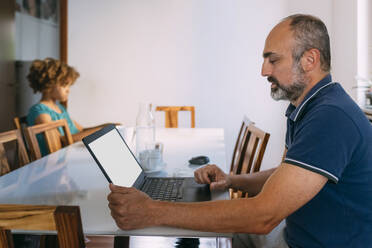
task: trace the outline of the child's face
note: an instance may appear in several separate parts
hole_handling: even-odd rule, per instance
[[[68,99],[69,92],[70,88],[70,84],[63,86],[57,85],[53,88],[51,94],[54,99],[59,101],[62,102],[67,101]]]

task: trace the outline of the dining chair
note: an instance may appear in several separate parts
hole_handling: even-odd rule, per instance
[[[27,126],[27,116],[23,116],[19,117],[14,117],[13,119],[14,127],[20,131],[22,135],[22,139],[24,143],[26,151],[29,157],[30,157],[30,150],[28,145],[27,142],[25,135],[24,130]],[[20,151],[17,145],[17,156],[20,157]],[[17,160],[17,157],[16,158]]]
[[[14,244],[11,232],[11,230],[26,230],[49,231],[57,231],[57,236],[59,248],[81,248],[85,247],[80,211],[79,206],[62,206],[30,205],[8,204],[0,204],[0,247],[5,248],[14,248]]]
[[[15,141],[17,142],[19,158],[18,163],[12,166],[13,169],[20,167],[28,163],[29,163],[29,158],[27,153],[25,147],[20,130],[14,130],[9,131],[1,133],[0,134],[0,176],[7,173],[11,171],[11,168],[8,161],[5,149],[4,144],[10,142]]]
[[[241,161],[243,157],[242,155],[244,142],[243,143],[243,138],[246,130],[247,128],[250,124],[254,124],[248,117],[244,116],[243,119],[238,135],[235,145],[232,157],[232,159],[230,167],[230,172],[232,172],[235,166],[237,170],[240,166],[238,165],[242,163]]]
[[[15,117],[13,118],[13,122],[15,126],[15,128],[20,129],[18,130],[22,130],[22,127],[26,127],[27,125],[27,116],[22,116],[20,117]]]
[[[367,118],[371,123],[372,125],[372,112],[370,111],[364,110],[364,112],[367,117]]]
[[[39,144],[36,135],[42,133],[44,136],[46,145],[50,153],[54,152],[60,149],[64,146],[68,145],[73,144],[73,140],[66,120],[64,119],[55,121],[36,125],[25,128],[25,134],[28,145],[29,143],[32,160],[35,160],[41,158],[41,154]],[[65,135],[61,136],[57,129],[57,128],[61,127],[63,130]]]
[[[230,174],[247,174],[257,172],[260,170],[261,165],[269,138],[270,138],[270,134],[262,130],[255,126],[253,122],[249,122],[245,119],[242,124],[234,150],[234,152],[230,169]],[[230,189],[230,197],[235,198],[248,197],[248,195],[244,192],[239,191]]]
[[[157,106],[155,111],[164,111],[165,113],[165,127],[168,128],[177,128],[178,126],[178,112],[181,111],[190,111],[191,117],[191,128],[195,128],[195,107],[193,106]]]

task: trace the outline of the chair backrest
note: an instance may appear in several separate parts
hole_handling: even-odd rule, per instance
[[[21,117],[17,117],[13,118],[13,120],[15,127],[16,128],[20,130],[22,130],[22,126],[23,127],[27,126],[27,116],[23,116]]]
[[[27,116],[23,116],[21,117],[17,117],[13,118],[14,126],[16,129],[20,130],[22,135],[22,139],[24,143],[26,150],[27,153],[30,158],[31,153],[25,136],[24,130],[27,126]],[[15,155],[19,156],[15,158],[19,160],[21,156],[20,151],[20,150],[17,145],[17,154]]]
[[[266,148],[270,135],[270,134],[263,131],[255,126],[253,122],[249,123],[245,120],[242,125],[240,131],[235,149],[230,169],[230,174],[246,174],[256,172],[260,170],[261,165]],[[230,191],[233,198],[242,197],[248,196],[244,193],[239,191]]]
[[[85,247],[80,211],[79,206],[46,206],[28,205],[6,204],[0,204],[0,247],[9,248],[13,248],[14,246],[11,230],[26,230],[57,231],[59,248],[81,248]]]
[[[364,112],[367,117],[367,118],[371,123],[372,125],[372,111],[370,111],[364,110]]]
[[[246,149],[240,173],[243,174],[247,174],[253,172],[259,172],[263,158],[266,148],[270,135],[252,124],[248,126],[247,131],[249,138]]]
[[[177,128],[178,126],[178,112],[181,111],[190,111],[191,115],[191,128],[195,128],[195,107],[193,106],[157,106],[155,111],[164,111],[165,113],[165,127],[168,128]]]
[[[29,163],[29,159],[25,147],[20,130],[11,130],[13,131],[9,131],[1,133],[0,134],[0,176],[6,173],[10,172],[11,169],[8,162],[5,149],[4,144],[12,141],[16,141],[17,142],[19,158],[18,164],[17,166],[19,167]],[[14,165],[13,168],[17,168]]]
[[[244,115],[243,119],[239,132],[235,145],[234,149],[231,163],[230,168],[230,172],[232,172],[234,168],[239,168],[239,164],[243,163],[242,162],[243,156],[243,149],[244,143],[243,141],[248,137],[244,137],[247,128],[250,124],[254,124],[255,123],[251,121],[245,116]]]
[[[31,156],[33,160],[41,158],[41,154],[40,149],[36,135],[42,133],[44,134],[46,145],[50,153],[54,152],[60,149],[64,146],[72,144],[73,140],[66,120],[62,119],[60,120],[36,125],[29,127],[25,129],[25,135],[28,143],[30,147]],[[57,127],[62,127],[65,135],[63,137],[58,131]]]

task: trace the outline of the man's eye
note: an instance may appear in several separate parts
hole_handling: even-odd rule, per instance
[[[270,60],[268,61],[272,64],[274,64],[279,60],[275,59],[274,60]]]

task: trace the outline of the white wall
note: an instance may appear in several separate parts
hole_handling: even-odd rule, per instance
[[[357,82],[356,78],[357,72],[357,1],[343,0],[333,0],[332,9],[332,16],[333,24],[332,22],[333,29],[331,34],[333,39],[332,46],[333,50],[332,57],[332,61],[334,80],[340,82],[346,91],[352,96],[354,100],[357,100],[357,89],[355,89]]]
[[[358,104],[364,107],[367,102],[365,94],[368,90],[372,76],[372,34],[371,30],[372,24],[372,2],[369,0],[358,0],[357,3],[357,58],[358,82],[358,87],[357,92]]]
[[[225,129],[226,149],[229,163],[234,144],[243,115],[245,114],[261,128],[272,133],[262,167],[269,168],[279,164],[284,147],[285,125],[284,113],[287,105],[285,102],[276,102],[271,99],[269,83],[260,74],[264,41],[271,28],[283,17],[303,9],[324,19],[327,25],[332,26],[332,5],[319,0],[316,8],[304,1],[284,0],[249,1],[197,0],[188,1],[160,0],[113,0],[109,2],[94,0],[88,1],[77,0],[69,2],[69,62],[79,70],[81,77],[71,91],[69,106],[72,117],[86,126],[109,121],[121,122],[129,126],[134,126],[139,102],[148,101],[158,105],[194,105],[196,109],[196,127],[220,127]],[[158,125],[162,125],[163,116],[157,114]]]

